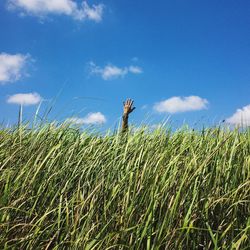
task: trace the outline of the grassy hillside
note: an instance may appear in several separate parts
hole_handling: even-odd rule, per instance
[[[213,128],[198,132],[186,129],[174,132],[159,130],[152,132],[146,132],[142,129],[125,136],[119,134],[100,136],[68,127],[49,124],[36,129],[1,129],[0,134],[0,248],[31,249],[130,249],[249,249],[250,243],[250,130],[241,132]]]

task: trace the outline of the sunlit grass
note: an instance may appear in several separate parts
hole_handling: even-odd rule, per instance
[[[174,132],[162,128],[151,132],[144,129],[139,129],[126,135],[116,134],[109,134],[102,136],[86,131],[80,131],[65,124],[59,126],[48,124],[35,129],[21,128],[0,129],[0,249],[61,249],[65,248],[84,249],[247,249],[250,244],[250,130],[241,131],[216,128],[210,128],[199,131],[184,129]]]

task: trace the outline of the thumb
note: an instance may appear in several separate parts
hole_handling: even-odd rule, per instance
[[[133,107],[131,110],[132,113],[136,108],[137,107]]]

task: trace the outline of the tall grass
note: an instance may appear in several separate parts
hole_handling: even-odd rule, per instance
[[[152,132],[142,129],[130,133],[126,136],[119,134],[109,134],[101,136],[85,131],[81,132],[66,125],[57,126],[52,123],[37,128],[29,129],[24,127],[0,130],[0,249],[7,249],[94,249],[249,249],[250,239],[250,130],[240,131],[233,131],[217,128],[210,128],[199,131],[184,129],[174,132],[159,129]]]

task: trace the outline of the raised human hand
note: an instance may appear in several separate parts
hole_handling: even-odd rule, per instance
[[[124,102],[123,103],[123,113],[124,115],[128,115],[135,110],[135,106],[134,108],[133,105],[134,101],[132,99],[128,99]]]
[[[123,109],[122,126],[122,132],[126,132],[128,129],[128,122],[129,114],[135,110],[135,106],[134,108],[133,105],[134,101],[132,99],[128,99],[124,102],[123,103]]]

